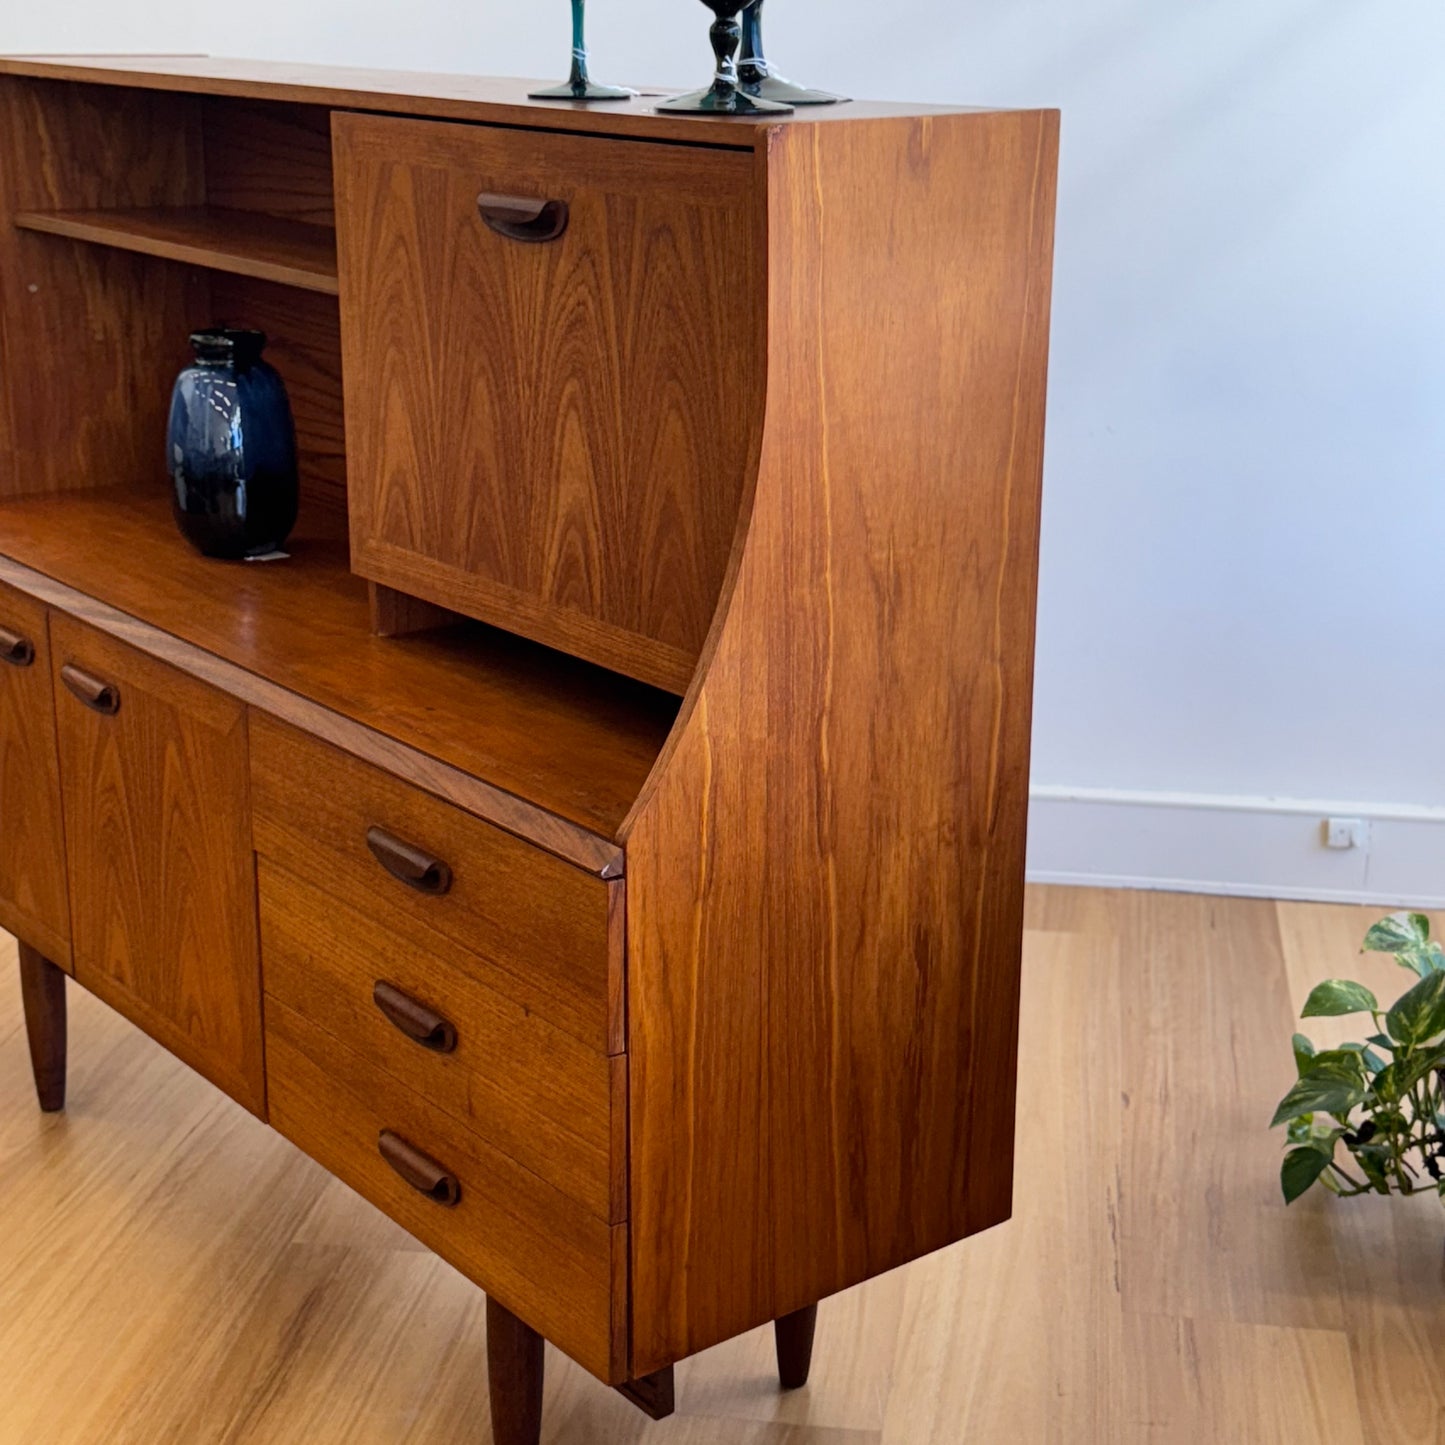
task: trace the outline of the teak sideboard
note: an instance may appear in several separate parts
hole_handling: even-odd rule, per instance
[[[1007,1218],[1010,1208],[1034,615],[1057,137],[1056,113],[842,104],[754,122],[658,115],[648,97],[607,107],[525,101],[526,84],[185,58],[0,60],[0,924],[18,936],[29,1043],[42,1108],[64,1106],[68,974],[450,1261],[487,1293],[494,1433],[506,1445],[538,1438],[544,1338],[656,1416],[670,1410],[674,1361],[773,1320],[784,1386],[805,1380],[818,1300]],[[264,328],[293,400],[303,475],[302,519],[282,561],[219,564],[192,553],[171,524],[162,448],[169,388],[191,330],[213,322]]]

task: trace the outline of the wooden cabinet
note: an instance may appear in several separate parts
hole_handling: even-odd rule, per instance
[[[46,609],[10,587],[0,587],[0,924],[65,969],[71,966],[69,917]]]
[[[528,101],[523,84],[185,60],[0,60],[0,586],[0,729],[0,923],[62,955],[68,925],[75,975],[485,1288],[498,1445],[537,1445],[543,1336],[652,1414],[668,1411],[674,1362],[773,1320],[786,1384],[804,1380],[816,1301],[1005,1220],[1011,1204],[1024,850],[1057,122],[1053,113],[851,104],[729,120],[657,112],[650,97],[593,107]],[[191,327],[220,319],[266,329],[291,392],[301,444],[301,524],[275,564],[223,566],[189,552],[171,524],[157,449],[173,349]],[[42,1104],[57,1108],[64,1068],[63,975],[26,952],[26,1018]],[[85,395],[41,385],[62,353]],[[34,664],[6,665],[11,633],[33,642]]]
[[[761,373],[756,323],[758,207],[747,153],[346,114],[334,118],[353,561],[361,575],[681,693],[688,684],[713,615],[736,528]]]
[[[77,979],[252,1111],[265,1114],[259,958],[250,832],[245,708],[233,698],[69,618],[55,617],[52,628],[54,681]]]

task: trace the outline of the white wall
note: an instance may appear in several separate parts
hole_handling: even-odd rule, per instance
[[[862,96],[1061,106],[1065,114],[1040,632],[1033,864],[1038,875],[1445,900],[1445,433],[1445,4],[1432,0],[1032,0],[771,0],[770,51],[787,73]],[[52,0],[5,7],[0,50],[167,50],[560,77],[567,46],[566,0],[256,0],[200,6],[193,0]],[[683,85],[707,75],[706,10],[690,0],[596,0],[589,6],[594,69],[602,78]],[[1280,796],[1376,818],[1373,847],[1343,858],[1318,846],[1316,807],[1272,809]]]

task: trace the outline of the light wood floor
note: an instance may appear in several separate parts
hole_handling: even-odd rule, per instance
[[[583,1445],[925,1445],[929,1442],[1338,1445],[1445,1442],[1445,1213],[1436,1202],[1308,1200],[1286,1212],[1277,1194],[1278,1140],[1264,1126],[1289,1077],[1292,1011],[1319,977],[1359,973],[1390,990],[1404,975],[1353,955],[1371,911],[1160,895],[1041,890],[1032,897],[1026,959],[1016,1216],[1010,1224],[822,1305],[812,1386],[788,1397],[776,1393],[767,1332],[729,1343],[679,1367],[679,1415],[655,1426],[550,1350],[545,1440]],[[0,1445],[229,1442],[334,1445],[488,1441],[482,1296],[339,1185],[79,990],[73,990],[69,1114],[45,1119],[34,1109],[12,960],[0,955]]]

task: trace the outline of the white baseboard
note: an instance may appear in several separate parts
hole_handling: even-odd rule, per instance
[[[1036,785],[1031,791],[1028,875],[1035,882],[1342,902],[1368,902],[1392,907],[1445,908],[1445,809],[1349,802],[1079,789]],[[1359,818],[1367,824],[1364,846],[1339,850],[1324,845],[1323,822],[1328,817]]]

